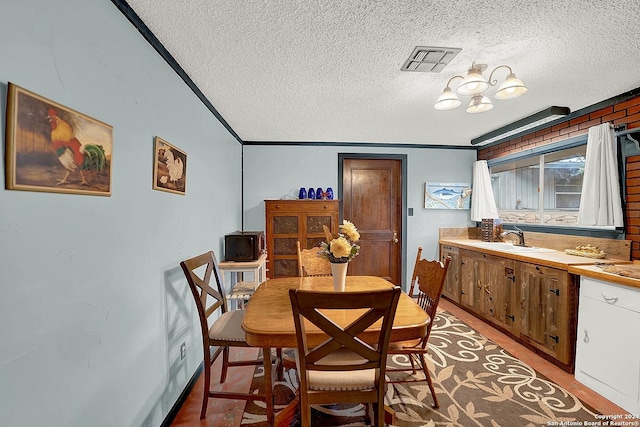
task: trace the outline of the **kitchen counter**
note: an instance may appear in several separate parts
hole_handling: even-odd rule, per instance
[[[598,259],[569,255],[563,251],[550,249],[543,252],[517,252],[505,249],[500,245],[495,245],[495,248],[488,247],[487,242],[475,239],[464,239],[440,238],[439,244],[444,245],[448,245],[512,259],[564,270],[569,270],[569,266],[586,265],[593,265],[597,262],[603,263],[620,264],[630,264],[628,260],[608,258]]]
[[[570,373],[575,371],[575,354],[577,335],[578,298],[580,294],[580,274],[606,274],[609,282],[635,283],[640,281],[603,272],[594,264],[601,263],[617,265],[626,269],[630,264],[630,241],[539,233],[525,233],[525,241],[528,246],[514,246],[506,242],[483,242],[475,229],[441,229],[439,241],[441,260],[448,255],[452,259],[443,289],[444,297],[505,333],[543,357]],[[601,259],[569,255],[563,250],[589,244],[605,252],[608,257]]]
[[[631,287],[640,288],[640,279],[636,279],[602,271],[601,268],[594,265],[573,265],[568,268],[568,273],[588,277],[620,285],[631,286]],[[622,264],[629,264],[629,262],[619,263]]]

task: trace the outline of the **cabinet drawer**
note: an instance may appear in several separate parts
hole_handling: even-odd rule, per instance
[[[270,201],[265,201],[267,211],[275,214],[283,212],[292,213],[298,213],[302,212],[309,213],[316,213],[337,212],[338,202],[334,200],[330,201],[322,200],[272,200]]]
[[[595,279],[582,276],[580,290],[580,297],[588,298],[603,302],[615,307],[623,308],[640,314],[640,291],[627,286],[610,283]]]
[[[441,248],[441,252],[446,252],[450,254],[458,254],[459,252],[459,248],[457,247],[452,246],[448,245],[442,245]]]

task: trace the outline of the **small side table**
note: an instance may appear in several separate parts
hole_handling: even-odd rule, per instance
[[[240,309],[244,308],[245,304],[250,298],[259,285],[266,280],[266,266],[267,254],[263,253],[256,261],[231,261],[219,262],[219,268],[224,272],[230,272],[231,289],[226,298],[230,301],[235,301],[236,307]],[[253,273],[253,281],[246,281],[244,277],[244,273]]]

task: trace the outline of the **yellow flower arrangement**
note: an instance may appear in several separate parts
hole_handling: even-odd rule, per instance
[[[326,237],[326,242],[321,243],[322,250],[319,252],[319,256],[323,256],[333,263],[346,263],[358,255],[360,247],[357,243],[360,239],[360,235],[355,226],[351,221],[344,220],[343,224],[339,225],[340,232],[336,238],[333,238],[327,226],[323,226]]]

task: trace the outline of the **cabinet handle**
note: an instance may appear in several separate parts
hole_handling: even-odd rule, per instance
[[[397,231],[394,231],[393,234],[393,243],[398,243],[398,235]]]
[[[490,292],[491,284],[489,284],[484,286],[485,291],[488,295],[492,295],[491,290]]]
[[[323,207],[325,210],[328,209],[328,205],[324,205],[324,207]]]
[[[584,333],[583,342],[588,343],[589,343],[589,337],[586,329],[585,328]]]
[[[559,296],[560,292],[560,290],[558,289],[552,289],[548,290],[552,293],[553,293],[557,296]]]
[[[507,315],[505,316],[513,321],[515,321],[515,315]]]
[[[276,205],[275,207],[276,209],[280,209],[281,206],[280,205]]]
[[[610,304],[614,304],[617,302],[618,298],[619,297],[608,297],[604,294],[601,294],[603,298],[606,302]]]
[[[554,336],[550,335],[548,336],[556,342],[554,343],[558,343],[559,342],[559,338],[558,336]]]

